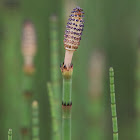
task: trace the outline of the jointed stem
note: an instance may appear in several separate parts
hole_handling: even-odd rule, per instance
[[[50,98],[51,108],[51,112],[53,117],[52,118],[52,133],[53,131],[52,138],[54,140],[61,140],[61,118],[60,120],[61,116],[61,99],[60,84],[59,79],[60,81],[60,73],[59,68],[58,66],[60,65],[59,58],[59,50],[58,43],[59,45],[58,37],[59,39],[58,28],[58,19],[56,15],[52,15],[50,18],[50,48],[51,56],[50,54],[51,60],[50,62],[51,66],[51,76],[50,74],[51,80],[51,85],[48,85],[49,91],[50,93],[49,93],[51,100]],[[50,91],[51,89],[52,91],[51,93]],[[54,94],[51,94],[52,93]]]
[[[52,139],[54,140],[59,136],[55,135],[58,133],[58,123],[56,119],[57,117],[57,112],[55,112],[59,110],[56,110],[56,106],[54,98],[54,94],[52,90],[52,86],[51,83],[48,82],[47,85],[49,98],[51,111],[52,125]]]
[[[63,69],[63,66],[62,68],[61,71],[62,69],[63,79],[63,87],[62,102],[62,140],[71,140],[71,114],[72,102],[71,98],[72,84],[72,74],[73,68],[69,69],[71,70]]]
[[[114,77],[114,71],[112,67],[109,69],[110,83],[110,90],[111,102],[111,106],[112,118],[113,132],[113,140],[118,140],[118,129],[117,118],[116,107],[115,92]]]
[[[8,132],[8,140],[12,140],[12,129],[9,129]]]
[[[21,127],[22,125],[21,131],[22,139],[25,140],[30,140],[31,134],[30,129],[31,131],[31,104],[32,94],[33,94],[32,92],[33,88],[32,90],[33,84],[33,75],[31,74],[29,75],[24,72],[23,79],[23,91],[22,98],[23,96],[22,101],[22,108],[24,111],[22,112],[22,116],[23,118],[21,124],[22,122]]]

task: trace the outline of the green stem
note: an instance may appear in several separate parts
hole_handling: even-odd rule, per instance
[[[65,107],[63,108],[62,109],[62,140],[71,140],[71,107]]]
[[[50,44],[51,60],[50,58],[51,64],[51,80],[53,88],[54,96],[55,100],[61,100],[60,95],[60,73],[59,68],[58,66],[60,65],[59,56],[59,49],[58,44],[59,46],[58,35],[59,35],[58,32],[58,22],[57,17],[58,16],[54,15],[50,17]]]
[[[72,72],[65,70],[67,72],[62,72],[63,76],[63,87],[62,102],[62,140],[71,140],[71,114],[72,102],[71,98],[72,84]]]
[[[56,134],[58,131],[58,125],[56,119],[56,112],[55,107],[54,96],[53,98],[54,95],[52,90],[52,86],[51,83],[47,82],[49,83],[47,83],[48,93],[50,104],[51,115],[52,123],[52,128],[51,135],[53,140],[55,139],[57,135]]]
[[[117,118],[116,105],[115,92],[114,77],[114,71],[112,67],[109,69],[110,83],[110,90],[111,104],[112,119],[113,131],[113,140],[118,140],[118,127]]]
[[[39,109],[38,102],[37,101],[33,101],[32,106],[32,140],[39,140]]]
[[[54,98],[52,99],[50,99],[51,106],[53,118],[52,123],[53,135],[52,133],[53,140],[61,140],[61,120],[60,122],[61,114],[60,108],[61,104],[61,100],[60,83],[60,73],[59,68],[58,66],[60,65],[59,56],[59,49],[58,44],[59,46],[58,35],[58,20],[56,15],[52,15],[50,18],[50,51],[51,57],[50,61],[51,65],[51,80],[52,90],[53,94],[50,95],[50,98]],[[53,100],[53,104],[51,101]],[[50,91],[49,95],[50,93],[51,93]]]
[[[67,80],[64,76],[63,81],[63,90],[62,101],[64,104],[65,102],[67,106],[68,103],[71,103],[71,97],[72,83],[72,78],[68,79]]]
[[[30,67],[25,65],[23,67],[24,67],[24,71],[23,75],[24,74],[22,78],[23,82],[22,86],[23,90],[23,101],[22,105],[23,109],[22,116],[23,116],[21,132],[23,139],[24,140],[30,140],[31,138],[31,103],[33,87],[34,75],[33,76],[34,72],[34,67],[33,63]],[[35,35],[31,33],[31,34],[26,36],[28,37],[24,39],[24,36],[23,39],[24,44],[23,42],[22,44],[22,51],[23,53],[23,48],[27,48],[31,50],[32,51],[33,51],[35,46],[30,45],[31,42],[32,44],[32,37],[33,39]],[[24,33],[23,34],[27,33],[25,32],[30,32],[30,30],[28,28],[24,27],[23,30]],[[26,58],[27,57],[26,54],[27,53],[26,50],[23,54],[24,61],[26,61],[25,57]],[[31,41],[30,39],[31,37]],[[31,55],[30,57],[32,57]],[[23,63],[25,64],[25,62]],[[25,25],[26,27],[26,24]],[[34,42],[35,44],[35,41]]]
[[[31,128],[31,101],[32,97],[33,85],[33,75],[26,75],[24,72],[23,79],[23,87],[22,87],[23,89],[22,98],[23,96],[22,101],[22,111],[23,109],[22,116],[23,117],[22,120],[21,124],[22,126],[21,130],[22,138],[24,140],[30,140],[31,134],[30,130]]]
[[[12,140],[12,129],[9,129],[8,132],[8,140]]]

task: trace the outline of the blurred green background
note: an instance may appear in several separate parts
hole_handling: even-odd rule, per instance
[[[0,0],[0,139],[7,140],[7,130],[12,127],[13,131],[13,139],[18,140],[23,139],[21,135],[21,125],[23,122],[23,114],[24,114],[22,97],[25,87],[23,87],[23,57],[21,51],[21,43],[22,27],[24,20],[29,19],[31,20],[35,27],[37,38],[37,51],[35,59],[35,73],[33,77],[33,86],[32,84],[33,99],[38,100],[40,109],[40,140],[51,139],[51,131],[52,119],[50,113],[50,104],[46,84],[50,79],[51,70],[50,69],[50,57],[51,53],[50,48],[50,28],[49,19],[52,14],[56,14],[58,17],[58,31],[59,36],[58,49],[60,58],[59,62],[62,63],[64,56],[63,37],[67,20],[71,10],[77,6],[80,6],[85,11],[85,25],[82,38],[79,49],[75,52],[73,60],[74,67],[73,80],[73,90],[72,97],[73,101],[72,122],[72,140],[90,140],[94,139],[99,140],[112,140],[112,134],[109,85],[108,70],[110,66],[113,66],[115,71],[116,96],[119,133],[119,139],[135,139],[138,130],[136,124],[138,111],[136,111],[135,106],[140,100],[136,99],[136,92],[135,88],[139,85],[135,81],[137,60],[140,32],[140,0],[119,0],[115,1],[111,0],[69,0],[42,0],[38,1],[34,0]],[[95,91],[98,86],[95,86],[98,82],[100,89],[96,90],[101,93],[94,96]],[[62,83],[62,79],[60,79],[60,83]]]

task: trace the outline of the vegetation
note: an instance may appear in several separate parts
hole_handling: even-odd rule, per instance
[[[22,1],[16,0],[2,0],[0,3],[0,115],[0,139],[4,140],[7,139],[7,130],[12,127],[14,140],[27,140],[31,139],[37,135],[38,139],[42,140],[47,139],[61,140],[61,130],[64,138],[76,140],[89,140],[93,139],[100,140],[112,140],[112,135],[114,131],[114,138],[118,139],[118,128],[119,130],[119,139],[139,139],[139,131],[140,127],[139,118],[139,61],[137,56],[138,50],[140,19],[140,1],[136,0],[130,1],[126,0],[110,1],[112,0],[102,1],[93,0],[65,1],[56,0],[50,1],[42,1],[26,0]],[[67,61],[73,69],[73,74],[67,79],[63,74],[62,79],[59,67],[61,61],[63,63],[64,54],[63,43],[65,27],[65,23],[71,11],[75,6],[79,6],[83,8],[85,13],[85,25],[83,35],[78,50],[74,52],[73,59],[73,66]],[[35,42],[36,50],[33,54],[33,69],[24,68],[25,62],[23,52],[21,51],[22,45],[22,36],[23,26],[26,21],[30,21],[34,27],[35,31]],[[104,66],[99,68],[104,72],[100,87],[102,88],[101,94],[93,94],[89,92],[89,87],[98,87],[93,79],[102,77],[101,75],[97,78],[94,71],[89,73],[91,66],[90,60],[94,53],[95,49],[102,50],[105,61]],[[113,107],[113,126],[114,130],[112,132],[111,122],[109,84],[108,69],[111,65],[115,70],[115,80],[116,102],[111,102]],[[32,102],[36,100],[38,103],[38,109],[39,113],[37,116],[32,114]],[[62,105],[66,105],[66,109],[61,110],[61,97],[64,101]],[[115,103],[117,103],[117,117],[115,113]],[[39,121],[34,123],[33,116]],[[61,117],[61,112],[66,118]],[[38,129],[32,130],[37,125]],[[9,137],[11,140],[11,129]],[[73,105],[70,108],[71,100]],[[118,122],[115,121],[118,116]],[[61,127],[61,120],[63,125]],[[97,58],[97,64],[99,63]],[[48,85],[46,90],[46,84]]]

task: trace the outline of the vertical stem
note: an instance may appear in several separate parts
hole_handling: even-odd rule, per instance
[[[60,73],[59,68],[58,66],[60,65],[59,56],[59,49],[58,44],[59,46],[58,35],[59,35],[58,32],[58,20],[56,15],[52,15],[50,18],[50,46],[51,58],[50,62],[51,60],[51,80],[53,88],[54,96],[54,97],[56,100],[60,100],[61,99],[60,96],[60,82],[59,84],[60,78]]]
[[[72,78],[68,79],[67,80],[64,76],[63,79],[63,89],[62,102],[66,104],[67,105],[69,103],[71,103],[71,97],[72,83]]]
[[[64,69],[64,71],[62,68],[63,80],[63,87],[62,102],[62,140],[71,140],[71,114],[72,102],[71,98],[72,86],[72,74],[73,68],[69,69],[71,70]]]
[[[39,140],[39,109],[38,102],[37,101],[33,101],[32,106],[32,140]]]
[[[8,132],[8,140],[12,140],[12,129],[9,129]]]
[[[117,118],[116,105],[115,92],[114,77],[114,71],[112,67],[109,69],[110,83],[110,90],[111,104],[112,119],[113,131],[113,140],[118,140],[118,127]]]
[[[31,138],[31,131],[30,133],[31,127],[31,103],[33,87],[33,75],[28,75],[25,73],[24,72],[23,79],[23,89],[22,98],[23,96],[22,103],[22,110],[25,110],[22,113],[22,118],[23,116],[21,124],[22,126],[21,130],[22,138],[24,140],[30,140]]]
[[[56,112],[55,105],[54,96],[53,98],[54,94],[52,90],[52,86],[51,83],[47,82],[49,83],[47,83],[48,93],[50,104],[51,115],[52,123],[52,129],[51,133],[52,131],[51,135],[53,140],[55,140],[57,137],[56,133],[58,132],[58,123],[56,121]]]
[[[62,140],[71,140],[71,107],[65,107],[67,106],[63,107],[62,108]]]
[[[61,120],[60,122],[61,114],[60,107],[61,103],[61,99],[60,84],[60,73],[59,68],[58,66],[60,65],[59,56],[59,46],[58,48],[59,43],[58,38],[59,38],[58,31],[58,19],[56,15],[52,15],[50,18],[50,47],[51,61],[50,59],[51,65],[51,75],[52,91],[53,94],[51,94],[50,98],[54,98],[49,101],[53,100],[53,103],[51,105],[51,112],[53,117],[52,119],[53,133],[52,135],[54,140],[61,140]],[[50,91],[49,95],[51,93]]]
[[[22,37],[21,50],[23,55],[24,61],[23,68],[24,68],[23,85],[23,110],[24,110],[22,115],[23,115],[22,127],[21,131],[23,139],[24,140],[30,140],[31,138],[31,105],[33,82],[33,76],[35,68],[34,67],[34,57],[36,53],[36,38],[34,26],[31,22],[32,21],[26,21],[24,24],[22,33]]]

